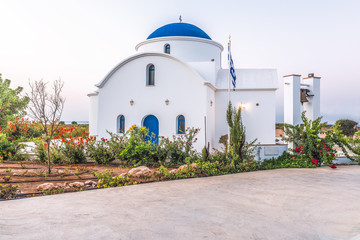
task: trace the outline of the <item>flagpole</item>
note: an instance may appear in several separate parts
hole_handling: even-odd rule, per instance
[[[228,50],[228,106],[230,103],[230,56],[231,40],[231,35],[229,35]],[[228,151],[230,147],[230,128],[228,124]]]

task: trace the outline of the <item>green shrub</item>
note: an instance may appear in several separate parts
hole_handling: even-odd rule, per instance
[[[262,170],[272,169],[283,168],[312,168],[317,166],[306,159],[306,157],[300,157],[302,156],[297,157],[287,152],[283,152],[283,154],[276,158],[272,158],[263,160],[259,165],[259,169]]]
[[[4,185],[0,184],[0,199],[11,199],[15,197],[20,191],[18,189],[18,185],[12,186],[14,185],[7,185],[9,184]]]
[[[38,141],[34,144],[36,144],[35,151],[35,155],[40,162],[45,163],[47,160],[47,155],[45,147],[45,145],[42,141]]]
[[[90,138],[86,141],[85,145],[86,149],[86,154],[91,158],[97,162],[95,163],[102,164],[107,164],[114,160],[115,159],[115,155],[112,150],[108,145],[108,140],[104,139],[101,139],[101,141],[97,141],[96,138]]]
[[[65,161],[65,157],[61,143],[55,143],[55,142],[51,144],[50,149],[50,156],[51,162],[57,164],[62,163]],[[46,148],[47,144],[40,140],[36,142],[35,154],[39,162],[46,163],[47,161],[47,150]]]
[[[229,102],[226,114],[227,120],[228,125],[230,130],[230,146],[228,150],[229,154],[232,155],[232,158],[235,164],[241,163],[245,160],[252,160],[254,157],[254,147],[257,139],[253,140],[250,144],[246,140],[246,132],[245,127],[242,122],[241,108],[236,109],[236,108],[232,106],[231,102]],[[223,143],[226,138],[226,141],[228,137],[222,136],[219,141],[219,142],[224,144],[226,148],[228,145]]]
[[[67,163],[72,164],[77,164],[86,163],[86,157],[84,149],[84,142],[82,138],[70,138],[68,141],[64,139],[63,138],[62,145],[62,151],[64,155],[66,158]]]
[[[172,141],[167,138],[159,136],[158,144],[145,140],[149,138],[149,131],[144,127],[141,128],[134,125],[123,135],[123,137],[114,141],[114,136],[107,140],[109,148],[114,150],[116,158],[123,160],[133,165],[137,165],[158,166],[163,164],[169,166],[174,166],[183,164],[187,158],[193,159],[197,158],[196,152],[193,148],[193,144],[198,140],[195,137],[198,132],[198,129],[192,128],[187,128],[184,134],[174,135]],[[155,137],[154,135],[150,139]]]
[[[15,155],[20,154],[20,150],[25,146],[17,141],[9,141],[7,135],[3,133],[0,133],[0,158],[1,158],[4,160],[11,160],[13,159]]]
[[[342,133],[343,134],[347,136],[353,136],[357,130],[356,126],[357,126],[358,123],[352,120],[346,119],[341,119],[335,122],[337,123],[335,124],[339,125],[339,129]]]
[[[101,188],[107,188],[112,187],[125,186],[133,184],[137,184],[136,181],[132,182],[130,180],[128,175],[121,176],[119,175],[115,175],[113,172],[106,169],[105,173],[101,172],[99,173],[93,172],[93,175],[99,179],[98,187]]]

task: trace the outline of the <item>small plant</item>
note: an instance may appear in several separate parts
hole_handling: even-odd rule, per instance
[[[101,188],[107,188],[112,187],[125,186],[133,184],[137,184],[137,181],[131,182],[128,175],[127,174],[123,176],[117,175],[116,176],[113,172],[106,169],[105,173],[101,172],[100,173],[94,172],[93,171],[93,175],[99,179],[98,187]]]
[[[26,167],[24,163],[20,161],[18,163],[21,167],[22,169],[26,169]]]
[[[11,177],[10,175],[7,175],[3,177],[4,182],[7,183],[10,181]]]
[[[253,160],[253,155],[254,147],[257,139],[253,140],[250,144],[246,142],[246,138],[245,127],[242,122],[241,108],[236,109],[236,108],[232,106],[231,102],[229,102],[227,112],[226,111],[227,122],[230,129],[230,145],[228,150],[229,154],[234,155],[232,158],[234,162],[234,164],[238,164],[244,162],[244,160]],[[228,138],[223,137],[222,141]]]
[[[12,186],[14,185],[7,185],[9,184],[4,185],[0,184],[0,199],[11,199],[15,197],[20,191],[18,189],[18,185]]]
[[[53,188],[55,189],[45,190],[43,190],[42,193],[44,196],[47,195],[51,195],[63,193],[65,192],[65,190],[61,188],[56,188],[58,189]]]

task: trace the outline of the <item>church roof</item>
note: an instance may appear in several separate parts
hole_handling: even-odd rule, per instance
[[[180,22],[181,23],[173,23],[165,25],[157,29],[152,33],[151,33],[147,39],[151,39],[155,38],[164,37],[178,36],[193,37],[202,38],[211,40],[211,38],[202,30],[196,26],[188,23],[184,23]]]

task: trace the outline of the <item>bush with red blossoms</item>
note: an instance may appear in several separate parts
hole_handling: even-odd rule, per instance
[[[353,152],[354,148],[349,145],[345,138],[338,129],[338,126],[334,126],[329,130],[325,131],[325,137],[320,139],[320,134],[324,132],[325,127],[328,123],[321,123],[321,117],[313,121],[308,119],[305,115],[305,112],[303,112],[302,117],[303,124],[297,125],[295,126],[287,124],[284,124],[284,129],[285,137],[282,137],[284,141],[293,143],[295,147],[294,152],[294,156],[296,156],[296,159],[303,159],[303,161],[307,161],[309,163],[313,163],[313,159],[317,160],[318,164],[314,164],[320,166],[324,164],[329,166],[333,164],[333,161],[336,157],[336,150],[335,146],[340,147],[344,153],[348,158],[352,159],[354,158],[348,155],[349,150]]]
[[[66,162],[73,164],[86,163],[86,158],[85,151],[84,140],[82,137],[78,138],[71,138],[73,137],[66,139],[62,138],[62,147],[63,147],[62,151],[66,158]]]
[[[311,161],[311,163],[312,163],[317,166],[319,165],[317,164],[319,164],[317,159],[313,158]]]
[[[333,169],[336,169],[337,167],[336,168],[335,164],[333,164],[329,166]]]

